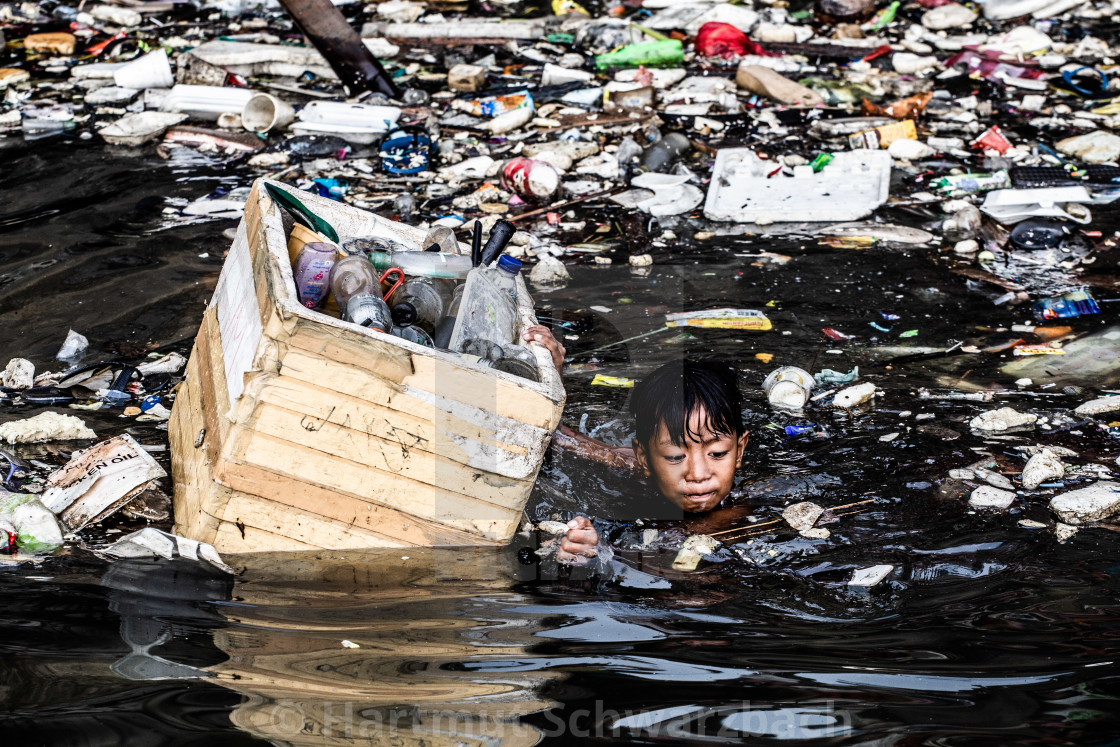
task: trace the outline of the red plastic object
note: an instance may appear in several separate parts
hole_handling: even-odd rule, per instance
[[[830,339],[839,341],[852,339],[852,336],[838,331],[833,328],[825,328],[821,330],[823,334]]]
[[[388,291],[383,294],[383,299],[387,301],[395,291],[405,281],[405,275],[401,269],[394,267],[390,267],[379,277],[379,283],[385,283],[387,277],[395,273],[397,278]]]
[[[971,143],[972,147],[993,150],[1001,154],[1012,148],[1011,144],[1002,133],[998,125],[994,125],[984,132]]]
[[[762,47],[748,38],[744,32],[730,24],[718,22],[707,22],[698,31],[695,42],[696,53],[706,57],[717,57],[730,58],[738,56],[751,55],[769,56]]]

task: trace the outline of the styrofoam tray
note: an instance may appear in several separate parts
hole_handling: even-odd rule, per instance
[[[721,149],[717,155],[704,209],[705,216],[714,221],[754,222],[760,219],[770,222],[829,221],[852,221],[865,217],[889,198],[891,158],[887,151],[861,150],[836,153],[832,161],[816,174],[809,165],[794,167],[792,177],[781,173],[768,177],[780,164],[772,160],[762,160],[749,148]]]

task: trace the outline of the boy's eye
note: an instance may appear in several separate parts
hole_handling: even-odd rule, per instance
[[[671,456],[666,456],[665,459],[668,462],[672,464],[677,464],[682,462],[685,457],[682,455],[673,455]]]
[[[710,455],[712,458],[719,459],[724,457],[730,452],[725,450],[726,451],[719,451],[711,452]]]

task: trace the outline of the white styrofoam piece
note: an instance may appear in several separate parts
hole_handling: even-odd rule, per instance
[[[1033,217],[1050,217],[1065,218],[1081,223],[1088,223],[1091,218],[1087,210],[1070,211],[1068,205],[1089,203],[1093,202],[1093,197],[1084,186],[1069,186],[1029,189],[1012,189],[996,190],[988,193],[980,210],[1004,224],[1016,222]]]
[[[776,161],[759,159],[750,148],[735,148],[718,151],[704,209],[705,216],[714,221],[752,222],[762,219],[773,222],[824,221],[852,221],[865,217],[889,198],[891,158],[888,152],[863,149],[836,153],[832,161],[819,172],[814,174],[810,166],[795,166],[792,178],[781,173],[771,177],[766,176],[780,166]]]
[[[856,569],[853,573],[852,579],[848,582],[848,586],[867,587],[871,587],[876,585],[885,579],[894,569],[894,565],[876,565],[871,567]]]

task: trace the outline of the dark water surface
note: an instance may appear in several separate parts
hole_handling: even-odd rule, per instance
[[[1088,464],[1114,468],[1120,444],[1105,428],[1070,417],[1072,407],[1112,385],[1114,378],[1049,360],[1028,373],[999,371],[1012,358],[978,353],[876,367],[895,355],[944,349],[957,341],[983,348],[1016,339],[1009,325],[1029,320],[1026,310],[991,303],[1004,290],[955,274],[928,249],[833,250],[812,239],[692,239],[712,226],[681,223],[648,275],[629,271],[622,252],[610,268],[576,267],[567,289],[537,295],[538,308],[570,339],[568,423],[621,443],[627,440],[626,390],[590,385],[595,373],[635,378],[682,353],[715,352],[741,362],[752,438],[734,502],[761,524],[798,499],[833,507],[871,500],[843,512],[826,540],[803,539],[777,523],[750,530],[691,575],[669,569],[677,539],[704,526],[662,521],[647,548],[623,547],[601,575],[559,569],[520,550],[441,549],[230,558],[240,574],[232,580],[190,563],[96,562],[79,553],[1,571],[3,735],[14,744],[212,744],[559,745],[623,740],[640,744],[808,743],[873,745],[1110,744],[1119,738],[1120,539],[1110,527],[1085,528],[1066,543],[1057,542],[1046,502],[1055,490],[1020,497],[1008,512],[973,512],[947,472],[987,457],[1012,474],[1024,463],[1016,445],[1061,444],[1079,452],[1069,484],[1088,481]],[[172,208],[217,190],[247,185],[249,176],[218,164],[177,166],[148,152],[116,152],[78,141],[0,145],[1,351],[47,367],[70,326],[90,337],[90,358],[137,358],[154,349],[187,351],[217,277],[232,221],[186,219]],[[591,514],[612,534],[632,538],[664,512],[635,481],[556,454],[546,464],[528,511],[535,520]],[[815,363],[815,369],[860,370],[883,390],[873,409],[850,415],[813,407],[801,418],[771,413],[759,388],[770,368]],[[771,332],[666,331],[596,352],[595,348],[656,329],[665,311],[724,306],[764,309],[775,323]],[[1049,417],[1048,429],[985,438],[969,433],[968,418],[1004,404]],[[128,430],[144,444],[165,443],[165,433],[105,411],[81,414],[101,436]],[[894,564],[889,579],[868,592],[846,586],[853,568]],[[991,402],[920,398],[919,390],[972,392],[993,385],[1009,390]],[[1072,321],[1077,333],[1099,334],[1114,321],[1110,303],[1100,317]],[[42,448],[30,455],[51,464],[65,462],[65,450]],[[826,326],[858,338],[820,344]],[[790,256],[785,265],[761,262],[762,250]],[[785,425],[816,425],[802,436],[786,436]],[[900,211],[890,219],[915,224],[922,217]],[[1012,382],[1024,375],[1035,380],[1020,393]],[[1044,522],[1046,529],[1022,528],[1023,518]],[[1107,359],[1108,342],[1089,343]]]

